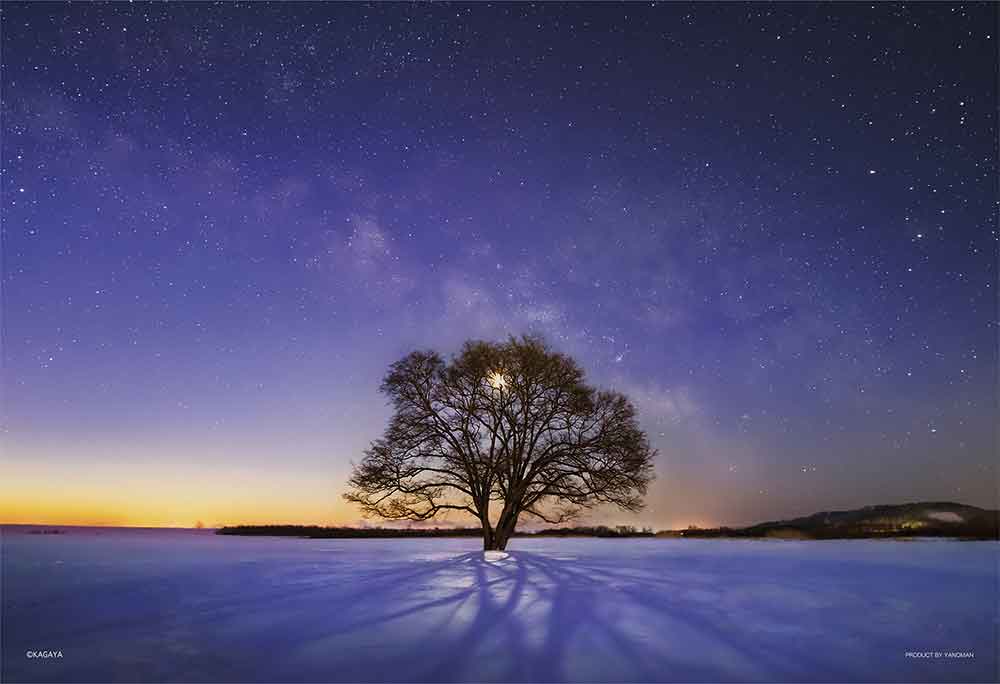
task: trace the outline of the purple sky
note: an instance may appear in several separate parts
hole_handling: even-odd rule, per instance
[[[653,525],[730,524],[878,503],[944,499],[991,507],[996,499],[997,255],[997,6],[993,4],[684,4],[646,5],[74,4],[9,2],[2,7],[2,104],[4,477],[0,520],[158,524],[357,521],[359,514],[339,498],[351,464],[383,428],[389,410],[376,390],[387,365],[418,346],[453,352],[463,340],[537,331],[580,360],[595,384],[618,387],[633,397],[660,456],[647,510],[637,517],[600,512],[593,519]]]

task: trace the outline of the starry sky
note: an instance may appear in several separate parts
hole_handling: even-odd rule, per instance
[[[272,4],[6,4],[2,6],[3,466],[0,521],[183,526],[257,522],[355,524],[360,514],[340,498],[352,462],[381,431],[390,412],[377,388],[388,364],[417,347],[453,353],[464,339],[536,332],[579,360],[594,383],[627,392],[660,455],[645,512],[595,511],[588,520],[664,527],[751,522],[869,504],[941,499],[994,507],[997,493],[997,5],[993,4]]]

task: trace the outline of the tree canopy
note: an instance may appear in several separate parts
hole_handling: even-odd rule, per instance
[[[638,511],[653,475],[654,450],[638,424],[635,406],[620,392],[598,390],[586,384],[580,366],[568,356],[554,350],[540,337],[521,337],[499,343],[468,341],[457,355],[447,361],[434,351],[414,351],[391,366],[380,388],[390,401],[394,412],[382,437],[374,441],[354,469],[345,498],[359,505],[365,514],[392,520],[427,520],[445,511],[462,511],[475,517],[482,524],[485,549],[504,549],[522,513],[549,523],[565,522],[585,508],[611,503],[629,511]]]

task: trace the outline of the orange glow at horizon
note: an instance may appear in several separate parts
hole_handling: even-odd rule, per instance
[[[365,520],[358,509],[340,497],[350,473],[346,458],[301,443],[294,459],[275,458],[286,446],[259,440],[254,444],[232,441],[221,445],[206,439],[196,446],[166,440],[66,442],[54,440],[37,445],[13,444],[4,455],[0,493],[0,524],[16,524],[193,528],[200,521],[207,527],[246,524],[293,524],[338,526],[393,525],[391,521]],[[718,511],[706,506],[705,501],[687,488],[682,495],[654,487],[647,498],[651,506],[637,516],[624,516],[616,509],[595,509],[570,525],[628,525],[664,530],[684,529],[693,524],[703,528],[718,526]],[[431,526],[475,526],[476,521],[455,514],[430,521]],[[546,527],[531,519],[521,519],[520,528]],[[669,510],[662,507],[666,501],[674,502]]]
[[[192,528],[200,521],[207,527],[247,524],[291,524],[333,526],[356,526],[364,522],[360,512],[343,500],[332,478],[317,482],[299,474],[261,476],[246,472],[189,472],[176,466],[164,467],[78,466],[83,472],[66,473],[68,466],[60,465],[60,478],[48,467],[7,467],[0,488],[0,524]],[[704,529],[718,526],[716,522],[703,518],[683,518],[652,526],[654,530],[683,530],[693,525]],[[643,527],[648,525],[640,521],[604,521],[580,520],[579,525],[627,524]],[[442,526],[463,525],[463,521],[444,517],[438,523]],[[375,525],[391,524],[387,521],[368,521]]]
[[[199,520],[209,527],[240,524],[301,524],[340,525],[355,524],[361,515],[339,496],[333,476],[318,478],[294,472],[258,474],[249,469],[212,469],[193,466],[141,464],[130,465],[60,464],[29,465],[7,463],[0,489],[0,524],[81,525],[147,527],[194,527]]]

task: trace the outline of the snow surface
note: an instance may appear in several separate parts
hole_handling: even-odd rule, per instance
[[[475,539],[311,540],[217,536],[208,531],[73,530],[61,535],[27,534],[23,528],[3,529],[3,681],[264,682],[280,681],[439,682],[468,681],[811,681],[997,681],[998,544],[991,542],[921,541],[793,541],[622,539],[513,539],[506,557],[487,562]],[[906,652],[974,652],[975,658],[907,658]],[[27,658],[26,651],[60,650],[63,658]]]

